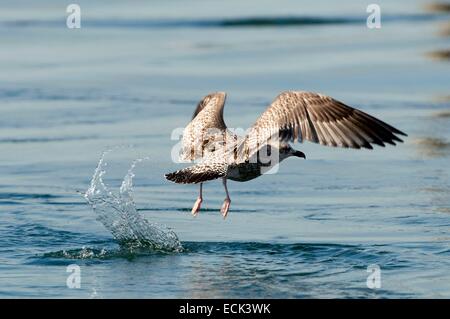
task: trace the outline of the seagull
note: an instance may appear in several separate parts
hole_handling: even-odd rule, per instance
[[[306,154],[291,147],[290,143],[307,141],[327,146],[357,149],[373,149],[372,144],[383,147],[387,144],[396,145],[396,142],[403,142],[397,135],[407,136],[405,133],[366,113],[320,93],[301,91],[285,91],[278,95],[247,132],[246,136],[239,136],[227,128],[222,116],[226,98],[226,92],[217,92],[207,95],[198,103],[191,121],[184,130],[181,144],[180,159],[196,163],[191,166],[164,175],[171,182],[183,184],[200,184],[199,195],[191,211],[194,216],[198,214],[203,200],[202,193],[202,183],[221,178],[226,196],[221,209],[223,219],[227,216],[231,202],[227,186],[227,180],[243,182],[259,177],[279,163],[292,156],[306,159]]]

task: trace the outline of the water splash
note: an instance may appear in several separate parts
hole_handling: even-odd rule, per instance
[[[138,213],[133,197],[133,185],[134,169],[138,163],[148,159],[144,158],[134,160],[123,181],[118,194],[114,194],[104,183],[102,179],[106,171],[105,168],[107,164],[104,159],[106,154],[110,152],[110,150],[103,152],[95,171],[89,188],[84,195],[85,198],[92,207],[98,219],[112,234],[121,246],[131,250],[145,248],[153,250],[166,251],[181,251],[182,247],[177,235],[170,229],[166,226],[150,222]]]

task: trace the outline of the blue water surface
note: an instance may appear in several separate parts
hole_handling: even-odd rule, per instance
[[[235,1],[129,1],[117,3],[79,0],[82,20],[81,29],[66,28],[66,4],[56,1],[1,1],[0,25],[0,298],[110,298],[115,297],[136,298],[239,298],[450,298],[450,114],[449,13],[430,9],[430,1],[377,1],[382,10],[382,28],[374,30],[366,27],[366,1]],[[327,148],[309,143],[295,146],[307,154],[307,161],[291,158],[282,163],[277,174],[267,175],[246,183],[229,182],[232,203],[228,219],[222,220],[219,210],[225,195],[220,180],[204,185],[204,204],[197,219],[189,215],[199,188],[194,185],[175,185],[165,180],[163,174],[183,166],[171,161],[172,131],[187,124],[200,97],[217,90],[229,92],[224,116],[229,127],[248,128],[279,92],[286,90],[307,90],[325,93],[380,118],[409,134],[402,145],[363,151]],[[135,167],[134,202],[138,210],[148,221],[168,225],[181,241],[184,250],[176,252],[123,248],[99,221],[84,197],[102,151],[120,145],[107,156],[108,165],[104,179],[109,188],[117,191],[132,161],[147,155],[150,159]],[[66,266],[73,264],[81,266],[81,288],[68,289]],[[381,268],[381,288],[367,288],[368,266],[375,264]]]

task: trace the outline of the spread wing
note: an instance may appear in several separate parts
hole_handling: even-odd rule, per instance
[[[182,147],[180,155],[180,160],[185,160],[192,161],[199,158],[202,158],[205,151],[213,151],[216,143],[223,140],[223,135],[228,130],[223,119],[223,110],[226,98],[226,93],[222,92],[217,92],[205,96],[199,103],[194,113],[192,121],[187,125],[183,132]]]
[[[351,148],[365,148],[372,149],[371,143],[385,147],[385,143],[396,145],[395,142],[403,142],[396,135],[407,135],[386,123],[364,112],[346,105],[330,97],[316,93],[297,91],[288,91],[280,94],[259,118],[250,130],[245,142],[248,154],[254,154],[261,145],[267,144],[269,139],[275,138],[279,141],[297,141],[301,142],[305,140],[328,146]]]

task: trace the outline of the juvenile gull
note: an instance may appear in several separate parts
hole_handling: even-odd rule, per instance
[[[194,216],[198,214],[202,201],[202,186],[203,182],[221,178],[225,189],[226,197],[221,209],[223,217],[227,216],[231,202],[227,187],[227,179],[243,182],[256,178],[283,160],[291,156],[306,158],[303,152],[293,149],[288,142],[308,141],[328,146],[359,149],[363,148],[372,149],[372,144],[384,147],[385,143],[393,145],[397,142],[404,142],[397,136],[406,134],[378,119],[359,110],[346,105],[330,97],[316,93],[300,91],[287,91],[280,94],[257,120],[244,137],[237,136],[226,127],[223,117],[223,112],[226,96],[225,92],[218,92],[207,95],[199,103],[190,122],[184,130],[180,158],[189,161],[196,161],[195,165],[164,175],[167,179],[176,183],[189,184],[200,184],[200,193],[191,211]]]

